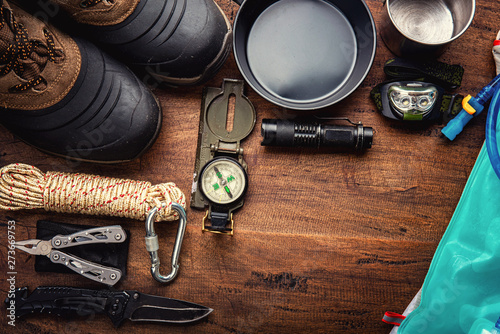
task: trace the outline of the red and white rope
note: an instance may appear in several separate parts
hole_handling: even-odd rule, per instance
[[[171,211],[171,203],[176,202],[185,207],[186,203],[184,193],[173,183],[166,183],[155,185],[148,182],[97,176],[97,175],[54,172],[43,173],[37,167],[21,164],[11,164],[0,169],[0,209],[5,210],[38,209],[43,208],[48,211],[52,211],[64,213],[76,213],[94,215],[105,215],[144,220],[149,211],[154,207],[160,208],[162,203],[167,203],[166,207],[158,212],[157,221],[172,220],[177,219],[175,211]]]

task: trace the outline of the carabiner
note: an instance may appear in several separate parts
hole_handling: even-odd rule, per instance
[[[146,248],[150,255],[151,259],[151,274],[158,282],[167,283],[173,280],[177,275],[179,267],[178,261],[185,230],[187,223],[186,213],[183,207],[177,203],[172,203],[171,208],[179,214],[179,224],[176,238],[172,254],[172,259],[171,263],[172,269],[170,273],[166,276],[161,275],[159,270],[160,262],[158,255],[159,244],[158,241],[158,237],[154,230],[154,224],[155,218],[158,212],[157,206],[150,210],[147,217],[145,227],[146,225]],[[166,206],[162,203],[162,208]]]

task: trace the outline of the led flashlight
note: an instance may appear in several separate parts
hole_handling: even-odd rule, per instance
[[[369,127],[365,127],[361,124],[356,124],[350,126],[310,123],[297,123],[289,120],[269,119],[262,120],[262,129],[261,133],[263,137],[261,145],[266,146],[299,147],[335,147],[352,149],[359,151],[367,148],[371,148],[373,139],[373,128]]]

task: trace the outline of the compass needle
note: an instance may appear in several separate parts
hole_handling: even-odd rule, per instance
[[[211,214],[212,228],[214,228],[214,217],[218,216],[222,217],[219,224],[221,230],[226,229],[225,225],[230,221],[231,212],[235,209],[243,205],[243,197],[247,189],[248,177],[245,170],[236,159],[225,157],[217,157],[205,165],[200,174],[200,191],[209,202],[213,204]]]

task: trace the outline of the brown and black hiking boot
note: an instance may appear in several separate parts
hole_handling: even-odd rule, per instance
[[[202,83],[214,76],[225,61],[230,51],[232,31],[230,23],[222,11],[213,0],[51,0],[52,3],[58,5],[76,21],[80,24],[74,29],[83,33],[86,38],[94,42],[134,69],[144,69],[157,80],[175,85],[192,85]],[[56,12],[51,7],[50,12]]]
[[[12,4],[0,0],[0,123],[22,140],[46,152],[79,160],[106,163],[111,163],[131,160],[139,156],[152,145],[158,133],[161,122],[161,112],[154,96],[136,76],[123,65],[105,54],[89,42],[71,38]]]

